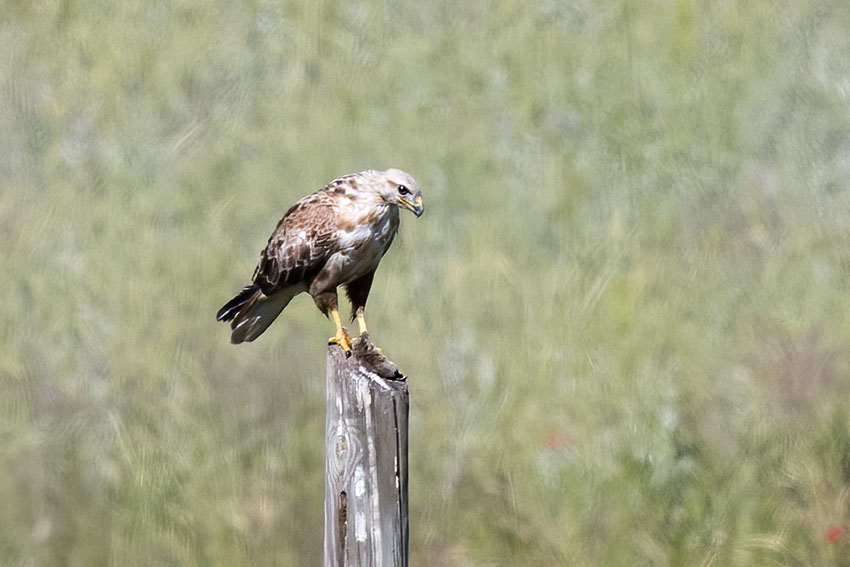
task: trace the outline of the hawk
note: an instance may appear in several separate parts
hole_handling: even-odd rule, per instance
[[[231,323],[231,342],[235,344],[253,341],[267,329],[295,295],[306,291],[311,295],[318,308],[335,323],[336,333],[328,342],[341,345],[348,353],[352,341],[342,324],[338,308],[337,286],[344,286],[352,305],[352,321],[356,317],[361,335],[367,333],[364,309],[378,264],[390,246],[399,227],[399,207],[407,208],[418,217],[422,215],[424,208],[418,185],[412,176],[398,169],[384,171],[368,170],[335,179],[322,189],[300,199],[286,212],[269,239],[253,275],[253,281],[218,311],[217,320]]]

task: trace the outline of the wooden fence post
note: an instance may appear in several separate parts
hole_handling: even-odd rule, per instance
[[[327,359],[327,386],[324,567],[407,567],[409,539],[408,526],[408,421],[409,399],[406,383],[394,364],[382,356],[367,337],[356,342],[349,358],[338,345],[329,345]]]

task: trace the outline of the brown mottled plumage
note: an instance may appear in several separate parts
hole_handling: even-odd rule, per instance
[[[364,309],[376,267],[392,242],[399,225],[398,206],[406,207],[419,217],[423,211],[422,199],[416,181],[408,174],[395,168],[384,171],[369,170],[336,179],[320,190],[299,200],[286,212],[269,239],[254,273],[253,282],[219,310],[217,317],[218,321],[230,321],[232,330],[231,340],[234,344],[253,340],[263,333],[296,294],[308,291],[322,312],[333,317],[338,332],[330,341],[340,343],[347,351],[351,343],[340,321],[338,311],[337,286],[345,286],[362,333],[366,332]]]

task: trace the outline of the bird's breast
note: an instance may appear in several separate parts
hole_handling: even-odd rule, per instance
[[[340,258],[344,271],[349,277],[354,278],[374,270],[391,243],[398,227],[398,210],[394,207],[386,207],[385,210],[371,211],[366,211],[352,222],[342,222],[338,234],[338,238]]]

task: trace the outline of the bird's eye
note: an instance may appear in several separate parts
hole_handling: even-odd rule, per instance
[[[399,193],[404,196],[409,194],[411,193],[409,189],[405,186],[403,185],[399,185],[398,188]]]

